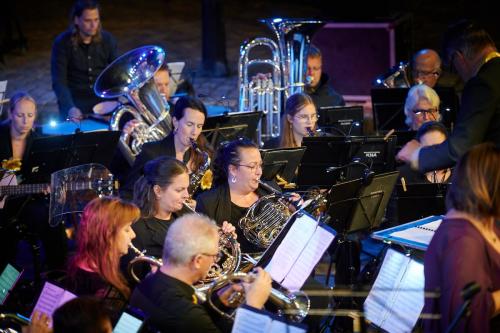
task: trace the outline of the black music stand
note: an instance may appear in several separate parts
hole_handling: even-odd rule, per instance
[[[217,116],[207,118],[202,131],[212,147],[217,148],[221,142],[234,140],[240,137],[246,137],[255,139],[255,135],[262,113],[257,111],[253,112],[241,112],[229,113]]]
[[[320,107],[318,111],[319,117],[318,122],[318,126],[326,132],[333,135],[350,136],[359,136],[363,135],[363,126],[364,118],[362,106],[340,106],[336,107]]]
[[[278,175],[289,183],[293,182],[295,178],[297,169],[301,161],[306,149],[305,147],[299,147],[297,148],[287,148],[269,149],[261,150],[261,153],[263,165],[263,171],[262,178],[268,181],[275,180],[276,176]]]
[[[38,138],[34,140],[30,148],[26,161],[22,166],[22,173],[26,178],[24,183],[39,183],[50,182],[50,175],[54,172],[66,168],[78,165],[90,163],[98,163],[103,165],[109,169],[113,155],[115,150],[121,133],[118,131],[98,131],[94,132],[81,132],[70,135],[55,136]]]
[[[396,139],[393,135],[386,138],[381,136],[367,137],[363,136],[359,137],[305,137],[302,144],[307,148],[299,168],[297,183],[302,190],[313,186],[317,186],[321,188],[328,188],[340,181],[344,181],[363,177],[366,169],[379,173],[386,172],[394,170],[395,163],[394,154]]]
[[[449,184],[445,183],[420,183],[416,184],[406,184],[405,188],[401,184],[397,184],[395,188],[397,207],[397,216],[396,216],[398,224],[414,221],[432,215],[444,215],[446,212],[446,206],[445,199]],[[418,210],[414,209],[418,206]]]

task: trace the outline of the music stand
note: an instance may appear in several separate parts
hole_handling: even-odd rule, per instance
[[[296,171],[306,150],[305,146],[296,148],[282,148],[261,150],[261,153],[263,165],[262,179],[269,181],[274,180],[277,175],[285,179],[288,183],[292,182],[295,178]]]
[[[321,188],[329,188],[339,181],[344,181],[362,177],[366,169],[379,173],[386,172],[394,170],[394,153],[396,138],[393,136],[386,138],[380,136],[370,137],[305,137],[302,144],[307,148],[300,166],[297,181],[299,187],[303,189],[312,186],[317,186]]]
[[[81,132],[70,135],[55,136],[38,138],[34,140],[30,148],[26,161],[22,166],[22,173],[26,178],[24,182],[29,183],[42,183],[50,181],[50,175],[54,172],[73,166],[90,163],[96,163],[101,164],[109,169],[113,155],[115,150],[121,133],[118,131],[100,131],[96,132]]]
[[[212,147],[217,148],[222,141],[230,141],[242,137],[255,138],[257,127],[261,116],[261,112],[256,111],[254,112],[236,112],[207,118],[202,131]]]
[[[337,107],[320,107],[318,111],[319,117],[318,122],[318,126],[326,132],[334,135],[351,136],[358,136],[363,135],[363,126],[364,118],[362,106],[341,106]]]
[[[396,185],[397,219],[398,224],[418,220],[425,217],[433,215],[444,215],[446,212],[446,207],[445,200],[448,187],[449,184],[445,183],[420,183],[418,184],[408,184],[404,187],[400,184]],[[415,207],[419,207],[419,209],[415,211]]]

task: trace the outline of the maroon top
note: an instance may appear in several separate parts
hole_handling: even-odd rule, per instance
[[[480,292],[475,295],[470,308],[471,312],[466,329],[464,318],[453,332],[500,332],[500,315],[491,319],[494,309],[494,302],[492,296],[492,292],[500,289],[500,254],[490,246],[477,229],[465,219],[445,219],[436,232],[425,255],[424,271],[425,275],[425,290],[430,292],[440,289],[441,293],[441,298],[426,298],[423,313],[441,313],[441,320],[424,320],[424,332],[444,332],[453,319],[456,313],[463,303],[460,293],[466,284],[475,281],[481,286]],[[496,233],[500,236],[500,231],[497,226]]]

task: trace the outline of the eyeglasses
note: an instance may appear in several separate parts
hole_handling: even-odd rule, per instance
[[[213,258],[214,262],[218,262],[221,258],[221,252],[217,252],[216,254],[202,253],[200,253],[201,255],[208,256]]]
[[[321,71],[322,67],[320,66],[316,67],[307,67],[307,70],[310,71],[316,71],[314,72],[318,71]]]
[[[253,172],[255,173],[257,170],[258,169],[262,170],[263,168],[263,164],[261,163],[259,164],[252,164],[248,165],[242,164],[235,164],[236,166],[240,166],[245,167],[249,169]]]
[[[305,114],[303,114],[295,115],[295,119],[296,117],[299,121],[306,122],[308,120],[314,121],[318,119],[319,117],[319,115],[317,113],[309,115]]]
[[[423,116],[430,117],[435,119],[438,117],[436,117],[439,112],[438,109],[434,108],[430,108],[432,109],[416,109],[411,111],[418,117],[425,117]]]
[[[439,70],[429,71],[418,70],[414,70],[413,72],[415,77],[427,77],[432,76],[439,77],[441,73]]]

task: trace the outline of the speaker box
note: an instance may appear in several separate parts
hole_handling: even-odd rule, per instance
[[[323,71],[328,74],[335,90],[342,94],[347,101],[365,101],[369,99],[372,82],[377,76],[386,72],[399,61],[408,61],[411,56],[412,32],[410,14],[391,21],[367,23],[335,22],[328,23],[313,36],[313,43],[321,50],[323,57]]]

